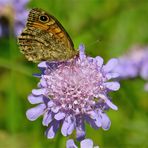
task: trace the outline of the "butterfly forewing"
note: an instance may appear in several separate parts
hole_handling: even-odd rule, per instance
[[[61,61],[67,60],[77,55],[78,51],[74,49],[74,46],[72,41],[70,37],[58,20],[41,9],[35,8],[30,11],[27,22],[26,26],[22,33],[18,39],[19,44],[21,49],[21,51],[26,57],[29,61],[33,61],[33,62],[45,60],[54,61],[56,60]]]

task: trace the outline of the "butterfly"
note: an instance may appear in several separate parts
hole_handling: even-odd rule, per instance
[[[78,50],[74,48],[74,45],[70,37],[64,28],[58,20],[53,16],[49,14],[41,9],[37,8],[33,8],[29,13],[29,15],[27,21],[26,26],[19,37],[18,38],[18,43],[20,47],[20,51],[24,54],[28,61],[38,62],[43,61],[63,61],[68,60],[78,55]]]

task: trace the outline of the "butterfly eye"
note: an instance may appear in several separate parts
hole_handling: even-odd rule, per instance
[[[40,21],[45,23],[49,21],[49,20],[48,16],[44,15],[40,16],[39,19]]]

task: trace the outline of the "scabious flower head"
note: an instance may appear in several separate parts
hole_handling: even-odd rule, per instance
[[[0,0],[0,37],[4,36],[8,36],[10,33],[10,32],[12,28],[12,33],[17,36],[18,35],[20,34],[22,29],[24,28],[26,19],[27,19],[28,12],[25,7],[28,2],[28,0]]]
[[[61,124],[61,131],[62,135],[66,136],[71,135],[74,130],[76,130],[76,139],[80,141],[85,138],[85,121],[92,127],[96,129],[101,127],[105,130],[109,129],[111,123],[108,117],[105,112],[107,110],[110,108],[117,110],[117,107],[113,104],[108,96],[109,92],[118,90],[120,86],[118,82],[111,81],[111,79],[118,77],[118,74],[111,72],[117,63],[117,59],[112,59],[105,65],[103,65],[103,59],[98,56],[94,58],[85,55],[84,50],[84,46],[81,45],[79,48],[79,56],[75,57],[75,58],[68,61],[59,63],[53,62],[43,62],[39,64],[39,67],[42,71],[38,85],[38,89],[33,89],[31,95],[27,98],[31,104],[40,104],[35,107],[28,110],[26,114],[28,119],[32,121],[36,120],[39,116],[43,115],[43,125],[48,127],[46,132],[47,138],[51,139],[55,137],[56,132]]]
[[[139,46],[135,46],[131,48],[127,54],[120,57],[119,56],[118,62],[119,60],[118,64],[113,71],[119,73],[120,77],[120,79],[134,78],[138,76],[139,76],[145,80],[148,80],[148,47],[144,47],[144,48]],[[148,83],[146,83],[145,88],[147,91],[148,89]]]

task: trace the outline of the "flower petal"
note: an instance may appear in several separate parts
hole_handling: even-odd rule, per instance
[[[120,84],[117,82],[107,82],[103,84],[108,88],[108,89],[112,91],[116,91],[120,88]]]
[[[102,67],[103,63],[103,58],[99,56],[95,57],[97,64],[97,66]]]
[[[42,89],[33,89],[32,92],[33,95],[44,95],[46,91],[46,89],[44,88],[40,88]]]
[[[94,119],[94,121],[97,127],[101,127],[100,117],[98,115],[95,111],[93,111],[89,112],[89,114],[90,118]]]
[[[106,114],[101,112],[100,113],[101,117],[101,121],[102,127],[104,130],[108,130],[109,129],[111,124],[110,120]]]
[[[67,118],[66,118],[63,123],[62,125],[61,132],[63,136],[68,136],[68,134],[67,130],[69,126],[69,122],[68,122]]]
[[[50,122],[51,123],[53,119],[52,117],[52,113],[49,111],[45,113],[43,119],[42,123],[44,126],[48,126]]]
[[[97,127],[101,127],[102,123],[101,125],[101,120],[99,116],[96,116],[95,125],[96,123]]]
[[[92,128],[97,129],[99,128],[96,124],[94,119],[90,118],[89,115],[86,115],[85,118],[86,122],[88,122],[88,123]]]
[[[43,77],[42,77],[40,81],[40,86],[44,87],[44,88],[48,87],[46,79]]]
[[[99,94],[99,97],[104,100],[107,105],[114,110],[118,110],[118,107],[111,102],[105,95],[101,94]]]
[[[148,80],[148,62],[147,62],[143,64],[141,69],[140,74],[143,79]]]
[[[93,148],[93,141],[90,139],[85,139],[81,141],[80,146],[82,148]]]
[[[67,130],[68,135],[72,134],[73,131],[75,127],[75,121],[72,121]]]
[[[109,60],[107,64],[103,66],[103,70],[106,72],[108,72],[112,71],[112,68],[113,70],[116,65],[117,65],[118,61],[117,59],[113,59]]]
[[[79,53],[79,57],[82,61],[85,57],[86,58],[85,52],[84,52],[85,50],[85,46],[82,44],[80,44],[79,47],[80,52]]]
[[[108,98],[106,101],[106,103],[107,105],[114,110],[118,110],[118,107],[112,103]]]
[[[40,62],[38,65],[38,67],[45,68],[47,67],[46,61],[42,61],[44,62]]]
[[[26,115],[29,120],[32,121],[36,120],[36,119],[44,113],[44,109],[47,107],[43,104],[41,104],[37,106],[28,110],[27,109]]]
[[[66,148],[78,148],[75,144],[73,140],[74,139],[71,139],[67,140],[66,144]]]
[[[85,129],[84,120],[80,117],[81,118],[77,117],[76,120],[76,136],[78,141],[82,141],[80,140],[84,139],[85,135]]]
[[[89,111],[88,113],[90,118],[95,119],[96,117],[95,118],[96,115],[94,111]]]
[[[64,136],[66,136],[70,135],[73,131],[75,126],[74,127],[75,123],[75,120],[73,120],[72,116],[67,116],[69,117],[66,117],[62,125],[61,132]]]
[[[58,112],[60,108],[59,106],[53,106],[51,109],[53,113],[58,113]]]
[[[48,139],[53,139],[54,138],[57,131],[59,127],[59,122],[52,122],[50,126],[51,127],[47,129],[46,134]]]
[[[50,108],[54,106],[55,105],[53,101],[51,99],[48,103],[48,107]]]
[[[59,113],[55,114],[54,118],[57,120],[61,120],[65,117],[65,113],[61,112],[57,112]]]
[[[36,104],[43,103],[43,96],[35,96],[31,94],[31,95],[28,96],[28,99],[31,104]]]
[[[113,79],[116,78],[117,78],[121,75],[118,73],[107,73],[106,76],[107,80]]]

